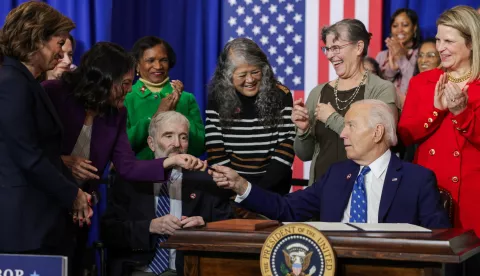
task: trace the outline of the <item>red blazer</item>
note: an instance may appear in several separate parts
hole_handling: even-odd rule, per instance
[[[475,229],[476,233],[480,235],[480,110],[480,81],[476,81],[470,84],[468,91],[469,98],[466,110],[456,116],[447,110],[443,111],[436,109],[433,102],[435,86],[443,70],[435,69],[420,74],[411,79],[404,107],[398,127],[399,136],[406,145],[419,144],[415,157],[415,162],[434,171],[438,181],[438,185],[450,191],[455,203],[455,226],[467,229]]]

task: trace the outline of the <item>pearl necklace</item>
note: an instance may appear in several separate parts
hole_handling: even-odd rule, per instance
[[[360,86],[357,86],[352,96],[346,100],[340,100],[338,97],[338,91],[337,89],[339,81],[339,78],[337,78],[334,88],[334,93],[336,105],[338,109],[343,111],[344,110],[351,104],[359,92],[360,88],[364,83],[366,79],[368,74],[368,70],[366,70],[359,85]],[[345,106],[341,108],[339,105],[339,102],[343,103],[347,103],[346,104]]]
[[[455,83],[460,83],[470,78],[472,73],[470,70],[466,75],[463,76],[458,78],[452,77],[449,73],[447,74],[448,78],[448,81]]]

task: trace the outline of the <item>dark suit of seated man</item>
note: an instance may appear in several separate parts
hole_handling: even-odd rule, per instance
[[[409,223],[429,228],[450,228],[450,223],[446,212],[442,207],[434,173],[426,168],[402,161],[388,149],[397,143],[394,114],[386,104],[377,100],[365,100],[352,104],[344,119],[345,125],[341,134],[349,160],[332,165],[324,176],[310,187],[283,197],[252,185],[229,168],[220,166],[214,166],[215,171],[209,170],[218,186],[233,190],[237,194],[236,201],[246,208],[264,215],[272,219],[283,221],[305,221],[316,217],[325,222]],[[293,113],[292,120],[301,119],[295,118]]]
[[[129,183],[121,179],[117,179],[111,189],[110,200],[105,214],[102,218],[102,238],[108,249],[109,275],[178,275],[183,275],[183,259],[180,252],[158,247],[159,243],[164,241],[178,229],[204,225],[207,222],[231,218],[232,214],[228,198],[229,194],[218,188],[206,172],[181,170],[178,166],[187,161],[188,165],[198,170],[206,169],[206,162],[185,154],[188,149],[189,122],[183,115],[174,111],[170,111],[159,114],[152,118],[149,130],[148,144],[154,153],[156,158],[168,157],[164,161],[174,166],[171,172],[169,183]]]

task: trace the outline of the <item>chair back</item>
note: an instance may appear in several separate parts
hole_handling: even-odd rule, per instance
[[[453,226],[454,223],[454,208],[453,199],[449,191],[443,188],[439,187],[440,196],[442,205],[445,209],[448,215],[450,221]]]

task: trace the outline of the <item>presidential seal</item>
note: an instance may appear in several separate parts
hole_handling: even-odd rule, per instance
[[[318,230],[310,225],[298,223],[281,226],[269,235],[264,244],[261,251],[260,262],[261,271],[263,276],[334,276],[335,272],[335,258],[333,249],[326,237]]]

